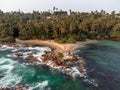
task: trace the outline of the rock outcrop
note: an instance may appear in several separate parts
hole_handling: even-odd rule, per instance
[[[23,56],[23,53],[16,53],[14,54],[18,57]]]
[[[31,55],[30,55],[24,59],[29,60],[35,62],[39,61],[37,58]]]
[[[46,52],[46,53],[42,55],[42,59],[43,63],[44,63],[52,67],[53,68],[57,68],[61,69],[62,72],[66,75],[73,77],[79,76],[80,77],[87,77],[86,69],[85,64],[85,63],[84,59],[74,56],[76,55],[71,55],[65,56],[60,58],[56,53],[52,52]]]
[[[42,55],[42,62],[51,67],[57,70],[58,70],[67,76],[73,78],[78,78],[83,79],[83,81],[87,84],[91,84],[95,86],[98,86],[97,82],[93,79],[89,78],[89,76],[87,74],[86,64],[84,59],[81,57],[76,56],[71,54],[72,55],[66,55],[62,57],[59,57],[56,53],[52,52],[46,52],[46,53]]]

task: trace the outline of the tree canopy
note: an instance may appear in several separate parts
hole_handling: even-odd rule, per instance
[[[82,40],[91,39],[103,39],[120,38],[120,13],[115,13],[114,11],[111,13],[106,13],[106,12],[102,10],[99,12],[97,11],[89,13],[85,12],[74,12],[70,10],[70,14],[68,15],[66,11],[61,11],[63,10],[50,12],[51,11],[45,12],[34,11],[31,13],[25,13],[21,11],[8,12],[4,13],[4,12],[0,10],[0,41],[10,41],[10,42],[14,41],[14,38],[19,38],[24,40],[33,39],[40,39],[44,40],[49,39],[53,39],[60,43],[66,43],[66,42],[70,43]]]

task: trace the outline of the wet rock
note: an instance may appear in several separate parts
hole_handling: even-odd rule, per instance
[[[82,77],[86,77],[87,74],[86,73],[85,63],[84,59],[76,57],[75,55],[68,55],[62,58],[61,58],[54,53],[53,52],[49,52],[44,54],[42,59],[44,63],[45,63],[53,67],[53,68],[58,67],[62,67],[62,72],[66,75],[70,77],[74,77],[77,76],[78,78],[78,76]],[[72,69],[72,67],[79,67],[76,69]],[[65,70],[68,69],[70,70]]]
[[[0,88],[0,90],[29,90],[29,87],[24,85],[17,85],[13,87],[8,87]]]
[[[20,52],[14,54],[18,57],[23,56],[23,53],[18,53]]]
[[[31,55],[30,55],[24,59],[27,59],[25,60],[35,61],[35,62],[39,61],[37,58]]]

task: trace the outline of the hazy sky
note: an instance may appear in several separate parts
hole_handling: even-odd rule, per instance
[[[86,12],[98,10],[99,12],[102,9],[108,12],[110,12],[114,10],[117,12],[119,12],[120,10],[120,0],[0,0],[0,9],[6,12],[7,11],[15,11],[19,9],[22,11],[27,12],[32,12],[33,10],[46,11],[49,9],[52,10],[53,6],[54,6],[60,9],[64,10],[68,10],[70,9],[76,11],[84,11]]]

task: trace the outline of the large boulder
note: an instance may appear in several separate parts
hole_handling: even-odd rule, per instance
[[[18,57],[23,56],[23,53],[18,53],[20,52],[14,54]]]
[[[30,54],[27,58],[26,56],[26,60],[35,61],[39,61],[37,58],[31,55]]]

